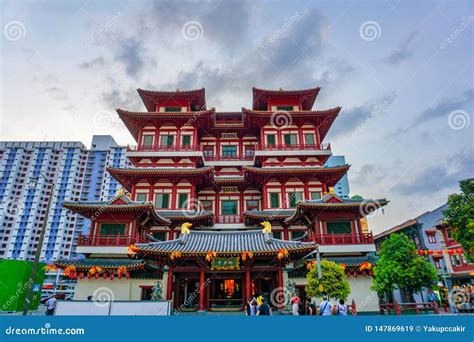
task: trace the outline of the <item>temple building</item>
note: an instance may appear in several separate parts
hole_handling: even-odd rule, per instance
[[[78,280],[74,299],[83,300],[106,288],[113,292],[114,300],[148,300],[156,293],[171,301],[175,310],[241,310],[248,297],[257,294],[265,295],[274,307],[281,307],[286,289],[292,289],[304,297],[305,275],[316,250],[325,258],[344,265],[351,287],[349,298],[359,304],[358,311],[378,311],[378,299],[360,305],[372,293],[370,289],[375,247],[372,234],[365,229],[365,216],[387,204],[386,199],[343,198],[336,195],[332,187],[348,172],[350,165],[324,166],[332,154],[330,144],[322,142],[342,108],[312,110],[320,88],[300,90],[270,90],[253,88],[253,106],[234,112],[219,112],[206,106],[205,88],[193,90],[159,91],[137,89],[147,111],[137,113],[118,108],[116,112],[138,144],[128,147],[127,156],[134,167],[126,168],[109,167],[108,172],[122,187],[115,198],[98,202],[65,202],[62,206],[92,221],[89,234],[78,239],[77,252],[86,255],[85,259],[57,261],[57,265]]]

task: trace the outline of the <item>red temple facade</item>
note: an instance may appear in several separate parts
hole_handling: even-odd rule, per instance
[[[388,203],[385,199],[371,200],[361,198],[343,199],[335,195],[332,188],[351,166],[324,167],[325,162],[331,155],[331,147],[324,139],[341,109],[312,110],[320,88],[300,90],[269,90],[253,88],[253,105],[235,112],[221,112],[207,108],[204,88],[195,90],[155,91],[137,89],[147,111],[137,113],[117,108],[117,113],[138,144],[128,148],[128,157],[135,167],[124,169],[109,168],[108,172],[124,187],[112,201],[64,203],[64,207],[92,220],[91,232],[78,241],[77,252],[85,255],[87,259],[57,262],[72,277],[79,278],[74,299],[85,299],[104,285],[113,290],[115,299],[128,300],[150,299],[153,288],[161,287],[163,298],[172,301],[176,310],[204,310],[241,309],[249,296],[260,294],[267,296],[272,305],[278,307],[282,305],[280,293],[287,288],[293,289],[304,297],[305,274],[307,270],[306,257],[318,248],[322,257],[344,265],[352,290],[349,299],[361,303],[371,292],[370,287],[375,248],[372,234],[365,229],[365,216]],[[376,299],[373,304],[359,308],[367,311],[378,310]]]

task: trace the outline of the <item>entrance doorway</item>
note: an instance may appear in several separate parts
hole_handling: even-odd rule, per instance
[[[211,284],[209,295],[209,305],[210,309],[225,310],[241,310],[243,303],[243,284],[242,277],[238,277],[234,276],[228,276],[230,277],[220,278],[214,279]]]
[[[199,296],[199,284],[197,278],[177,278],[177,284],[175,284],[177,291],[175,291],[177,297],[175,303],[178,305],[174,305],[182,311],[193,311],[198,310]]]

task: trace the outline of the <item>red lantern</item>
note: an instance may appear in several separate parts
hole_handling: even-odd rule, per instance
[[[130,277],[130,273],[128,272],[126,272],[126,279],[129,279]]]
[[[94,275],[95,279],[98,279],[99,275],[100,274],[96,273]]]
[[[418,255],[424,255],[424,251],[422,250],[418,250]]]
[[[105,279],[107,278],[107,274],[105,271],[102,276],[104,280]]]
[[[110,280],[113,280],[114,278],[114,273],[110,273]]]
[[[119,279],[122,279],[122,273],[119,273],[118,276]]]
[[[83,271],[82,273],[81,271],[79,274],[79,279],[83,279],[84,275]]]
[[[443,251],[442,250],[438,250],[438,254],[441,255],[443,254]]]
[[[432,250],[428,250],[428,254],[431,255],[432,255],[434,251]]]
[[[89,273],[87,273],[87,278],[90,279],[91,278],[91,274]]]
[[[451,249],[452,250],[448,250],[448,254],[451,255],[453,255],[455,251]]]
[[[459,254],[463,254],[463,249],[457,249],[457,253]]]

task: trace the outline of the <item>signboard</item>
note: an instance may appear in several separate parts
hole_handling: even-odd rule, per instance
[[[215,258],[212,260],[211,269],[214,270],[239,270],[240,268],[240,261],[239,257],[230,257],[228,258]]]

